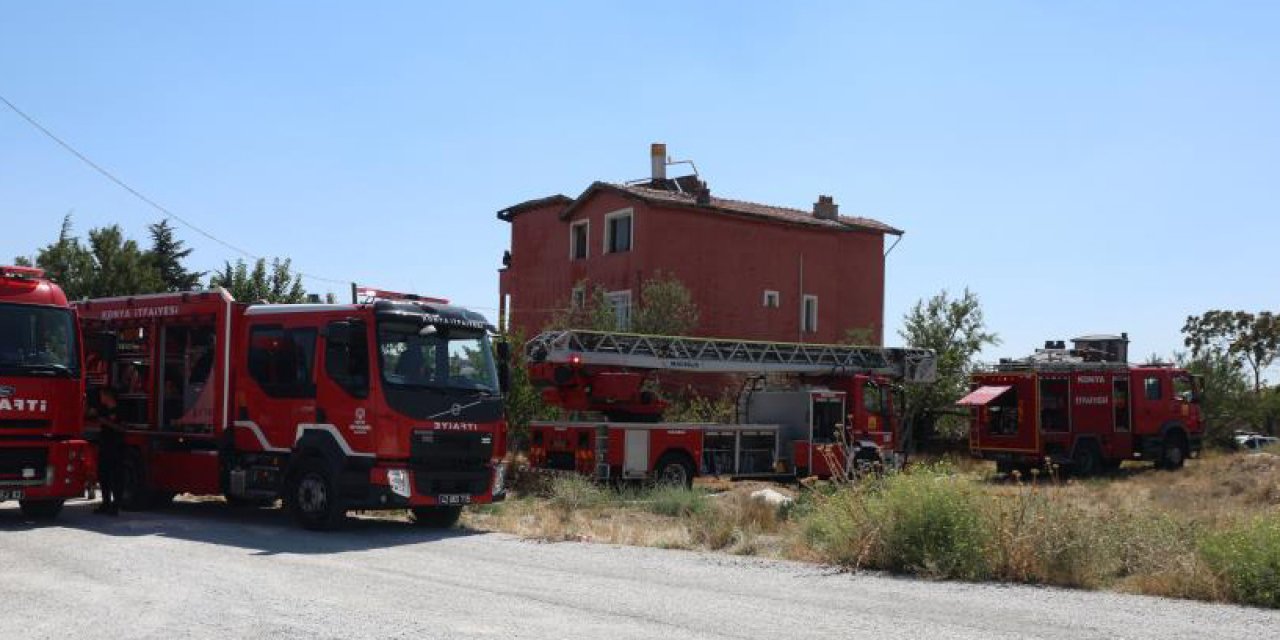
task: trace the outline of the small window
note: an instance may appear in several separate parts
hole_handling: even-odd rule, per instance
[[[633,224],[633,217],[631,208],[621,211],[605,215],[604,253],[614,253],[631,251],[632,246]]]
[[[294,398],[315,397],[314,368],[317,331],[313,328],[284,329],[277,326],[256,326],[251,329],[248,362],[249,373],[266,394],[273,397]]]
[[[570,228],[571,260],[577,260],[586,259],[589,255],[588,245],[589,229],[589,221],[583,220],[572,224]]]
[[[369,385],[369,356],[366,326],[363,322],[333,322],[328,325],[326,332],[325,369],[329,378],[353,396],[360,398],[367,397]]]
[[[815,333],[818,329],[818,300],[817,296],[811,295],[804,295],[802,305],[802,331],[808,333]]]
[[[572,289],[571,296],[571,307],[576,310],[584,308],[586,303],[586,292],[584,287],[580,286]]]
[[[611,292],[606,294],[606,300],[614,312],[616,323],[616,329],[620,331],[625,331],[630,328],[631,312],[631,291],[627,291]]]
[[[865,410],[870,414],[876,415],[884,412],[883,390],[880,386],[873,382],[867,381],[863,386],[863,402]]]
[[[1155,376],[1150,376],[1145,378],[1144,382],[1145,396],[1147,400],[1160,400],[1162,397],[1162,387],[1160,378]]]
[[[780,295],[778,291],[770,290],[765,290],[764,292],[763,303],[764,307],[771,308],[778,308],[780,305]]]

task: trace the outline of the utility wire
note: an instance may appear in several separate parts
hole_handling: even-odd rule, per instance
[[[0,100],[11,110],[36,129],[104,177],[162,214],[165,218],[174,220],[208,239],[250,259],[258,260],[263,258],[221,239],[159,204],[120,179],[69,144],[22,110],[1,94]],[[349,281],[317,276],[296,270],[297,274],[312,280],[336,284],[347,285]]]

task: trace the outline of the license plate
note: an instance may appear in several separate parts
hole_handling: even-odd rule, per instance
[[[471,496],[468,494],[441,494],[437,496],[437,504],[449,506],[470,504],[471,500]]]
[[[4,490],[0,489],[0,502],[8,500],[20,500],[24,498],[24,491],[19,489],[15,490]]]

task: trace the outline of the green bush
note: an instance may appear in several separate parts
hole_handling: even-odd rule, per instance
[[[1275,608],[1280,608],[1280,514],[1273,514],[1245,524],[1208,535],[1202,544],[1201,551],[1209,565],[1218,572],[1231,591],[1232,600],[1242,603]]]
[[[655,514],[673,517],[689,517],[703,513],[708,510],[708,500],[705,493],[680,487],[660,487],[654,489],[647,497],[645,504],[647,510]]]

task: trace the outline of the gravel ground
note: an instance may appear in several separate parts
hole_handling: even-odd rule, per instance
[[[497,534],[423,532],[406,523],[361,519],[339,532],[315,533],[295,529],[278,510],[234,511],[218,503],[179,503],[164,513],[126,514],[114,520],[91,514],[91,503],[70,504],[58,522],[40,527],[24,522],[13,503],[0,506],[0,638],[227,638],[231,637],[382,638],[704,638],[1097,638],[1262,638],[1280,635],[1280,612],[1104,593],[1015,586],[938,583],[834,572],[809,565],[707,554],[572,543],[542,544]]]

